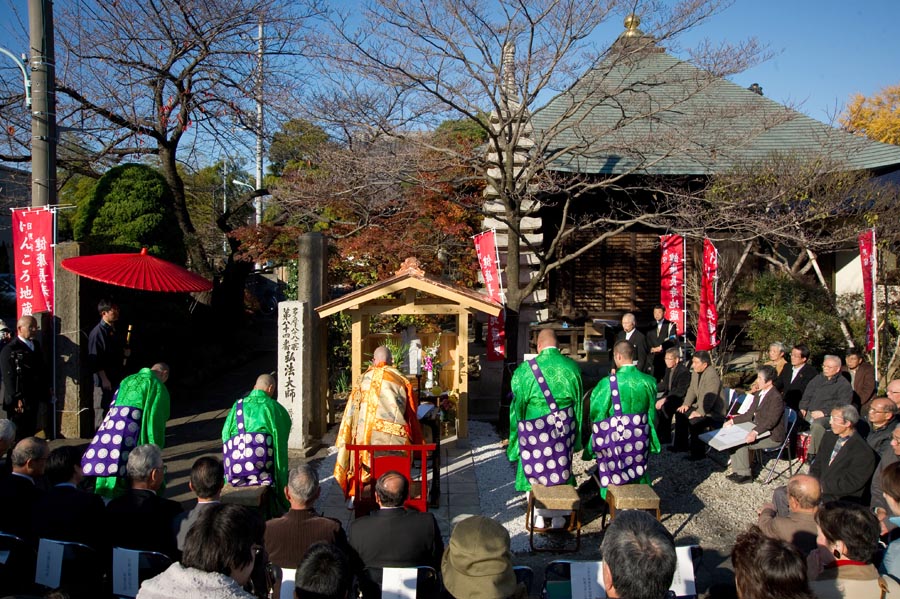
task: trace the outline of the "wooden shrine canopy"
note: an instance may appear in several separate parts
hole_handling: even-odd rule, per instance
[[[467,364],[468,360],[468,315],[478,312],[496,316],[503,307],[482,294],[426,276],[416,258],[407,258],[392,277],[355,291],[316,308],[320,317],[324,318],[346,310],[351,316],[352,379],[354,386],[363,372],[363,341],[368,333],[371,316],[406,315],[457,315],[458,342],[453,358],[455,375],[454,387],[459,391],[458,418],[458,438],[467,438],[468,392]],[[392,294],[399,296],[394,298],[384,297]]]

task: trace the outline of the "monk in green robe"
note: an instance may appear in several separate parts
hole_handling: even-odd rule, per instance
[[[562,355],[556,346],[557,342],[555,333],[550,329],[544,329],[539,333],[537,345],[538,353],[536,360],[559,409],[564,410],[571,406],[574,412],[574,451],[579,451],[581,447],[580,433],[582,418],[582,401],[583,389],[580,369],[573,360]],[[523,362],[514,372],[511,383],[513,397],[510,409],[510,432],[507,455],[510,462],[518,462],[515,488],[519,491],[530,491],[531,485],[523,469],[518,440],[518,422],[550,415],[550,409],[534,373],[527,362]],[[570,476],[568,483],[574,485],[574,476]],[[571,464],[571,453],[568,460]]]
[[[650,452],[659,453],[660,445],[654,426],[655,418],[655,406],[657,387],[655,378],[640,371],[634,364],[634,347],[627,341],[620,341],[614,346],[613,355],[622,414],[648,414],[649,442],[643,449],[643,464],[646,466]],[[590,423],[605,420],[615,414],[612,398],[609,376],[600,381],[591,394],[590,403]],[[582,457],[586,461],[596,458],[592,443],[586,443]],[[646,470],[639,479],[631,482],[646,484],[650,484],[651,480]],[[601,485],[601,495],[605,500],[607,488]]]
[[[169,377],[169,367],[164,363],[158,363],[149,368],[145,368],[121,381],[114,402],[115,407],[131,407],[140,409],[142,413],[139,435],[135,446],[153,444],[163,449],[165,445],[165,434],[166,424],[170,414],[170,396],[165,384]],[[127,487],[124,467],[120,476],[97,477],[95,484],[95,493],[111,499],[123,495]]]
[[[274,377],[268,374],[262,374],[257,379],[255,386],[248,396],[243,398],[243,419],[246,433],[262,433],[271,435],[274,452],[274,472],[270,472],[274,480],[269,494],[269,504],[266,508],[268,517],[274,517],[287,511],[290,507],[282,491],[287,486],[289,465],[288,439],[292,425],[290,416],[286,408],[273,398],[276,386]],[[239,433],[236,417],[237,401],[230,411],[223,426],[222,437],[223,444]]]

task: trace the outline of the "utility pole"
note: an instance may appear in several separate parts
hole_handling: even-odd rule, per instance
[[[57,146],[55,64],[52,0],[28,0],[30,39],[30,61],[32,88],[32,207],[56,205],[56,166]]]
[[[256,144],[256,190],[263,189],[263,149],[264,127],[263,89],[264,73],[264,57],[265,47],[263,17],[260,13],[258,24],[258,67],[256,85],[257,121]],[[258,196],[255,200],[255,223],[258,227],[262,223],[263,211],[263,198]]]

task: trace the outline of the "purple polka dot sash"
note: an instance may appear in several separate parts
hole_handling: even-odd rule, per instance
[[[567,483],[571,475],[572,450],[575,438],[575,423],[573,406],[560,410],[536,361],[532,359],[527,361],[552,412],[545,416],[518,422],[518,432],[519,454],[525,476],[530,483],[551,486]]]
[[[223,444],[223,453],[226,476],[229,483],[235,487],[268,486],[273,485],[274,457],[274,450],[272,434],[260,432],[251,433],[246,431],[244,423],[244,413],[243,398],[236,403],[236,421],[238,429],[238,433]]]
[[[649,449],[649,424],[647,414],[622,414],[619,389],[616,375],[612,374],[609,378],[614,415],[606,419],[592,423],[592,446],[597,459],[598,471],[598,478],[602,487],[606,487],[611,484],[620,485],[636,481],[646,472]]]
[[[113,403],[103,421],[84,454],[81,463],[84,475],[89,476],[119,476],[124,477],[129,453],[136,446],[141,428],[142,409],[128,406],[118,407]]]

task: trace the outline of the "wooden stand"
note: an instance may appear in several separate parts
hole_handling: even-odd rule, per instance
[[[660,499],[650,485],[642,484],[630,484],[620,486],[608,485],[606,500],[609,507],[609,518],[611,522],[617,510],[630,509],[636,509],[654,511],[657,519],[661,519]],[[606,524],[604,515],[603,528]]]
[[[529,532],[529,540],[532,551],[578,552],[580,546],[580,533],[581,529],[580,514],[580,498],[574,486],[566,484],[549,487],[538,484],[533,484],[528,496],[528,502],[526,515]],[[568,517],[569,523],[567,530],[576,532],[574,549],[545,549],[535,547],[533,540],[535,531],[543,533],[558,530],[553,528],[539,528],[534,526],[535,509],[542,509],[566,511],[570,512]]]

